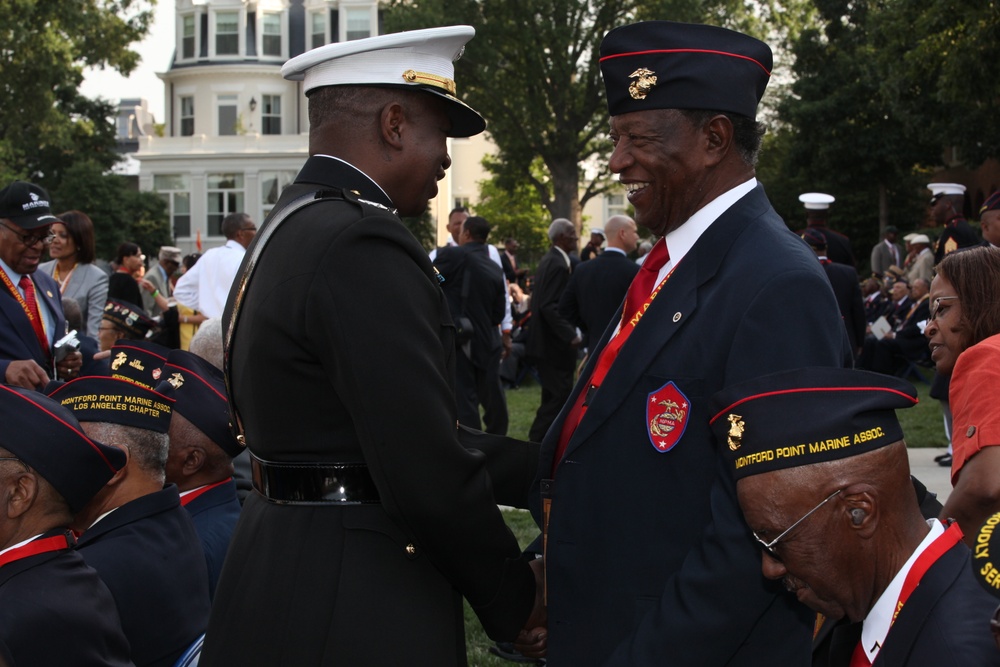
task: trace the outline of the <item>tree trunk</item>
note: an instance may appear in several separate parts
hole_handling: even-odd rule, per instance
[[[887,187],[883,184],[879,184],[878,188],[879,198],[879,239],[883,239],[888,222],[889,209]]]
[[[553,196],[549,211],[553,218],[566,218],[573,222],[578,231],[581,229],[582,209],[579,199],[579,166],[574,158],[566,158],[555,164],[548,164],[552,179]]]

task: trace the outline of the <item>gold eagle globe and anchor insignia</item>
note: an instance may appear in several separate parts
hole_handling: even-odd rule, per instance
[[[731,413],[727,416],[730,423],[730,428],[727,434],[727,440],[730,450],[735,451],[740,447],[745,427],[745,423],[740,415]]]
[[[179,389],[184,383],[184,378],[182,374],[178,372],[174,372],[167,380],[168,383],[172,385],[175,389]]]
[[[643,100],[657,83],[657,78],[654,72],[646,68],[639,68],[629,75],[629,79],[638,79],[629,84],[629,93],[632,98],[638,100]]]
[[[652,434],[656,436],[662,437],[667,435],[673,431],[678,423],[684,420],[686,412],[677,402],[668,399],[660,401],[656,404],[663,406],[665,409],[651,419],[649,427]]]
[[[127,362],[127,355],[123,352],[119,352],[116,356],[114,360],[111,365],[111,369],[116,371],[124,364]]]

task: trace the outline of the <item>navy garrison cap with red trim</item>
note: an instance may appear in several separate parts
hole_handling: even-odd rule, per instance
[[[174,398],[127,380],[98,376],[88,376],[72,380],[54,390],[49,396],[71,410],[79,422],[103,422],[144,429],[161,433],[168,433]]]
[[[163,368],[171,349],[147,340],[138,340],[120,339],[111,347],[110,365],[111,377],[127,380],[141,385],[149,389],[155,389],[160,381]]]
[[[858,370],[834,368],[802,368],[765,376],[729,387],[713,396],[711,427],[736,479],[756,474],[850,457],[889,445],[903,439],[903,433],[894,410],[911,407],[918,402],[916,391],[910,383],[896,377]]]
[[[232,427],[228,401],[223,373],[198,355],[181,350],[171,350],[163,370],[163,384],[160,389],[166,392],[168,384],[173,390],[175,401],[174,409],[202,432],[231,457],[239,455],[244,449],[236,440]]]
[[[124,452],[88,438],[71,412],[54,400],[38,392],[0,384],[0,446],[37,471],[65,500],[73,513],[78,513],[127,461]]]
[[[714,26],[663,21],[650,21],[619,27],[608,32],[601,44],[600,64],[606,87],[609,111],[612,116],[653,109],[699,109],[730,112],[755,119],[757,106],[767,85],[773,65],[771,50],[765,43],[741,33]]]

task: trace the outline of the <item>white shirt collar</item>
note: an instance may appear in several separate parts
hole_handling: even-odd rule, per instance
[[[38,534],[18,543],[4,549],[0,551],[0,556],[12,550],[19,548],[40,537],[43,534]]]
[[[571,261],[568,254],[564,250],[557,246],[553,246],[563,258],[565,262],[567,267],[571,267]]]
[[[606,248],[605,247],[605,252],[616,252],[621,254],[625,257],[627,255],[623,249],[615,247],[610,246]]]
[[[757,181],[753,177],[723,193],[700,209],[686,221],[665,236],[665,240],[670,258],[661,270],[655,284],[659,283],[675,265],[679,263],[695,244],[703,233],[724,213],[733,205],[756,187]]]
[[[889,632],[898,599],[905,579],[916,560],[931,544],[934,540],[945,532],[945,527],[936,519],[931,519],[927,521],[930,530],[878,599],[863,622],[862,636],[861,641],[870,663],[874,662]]]

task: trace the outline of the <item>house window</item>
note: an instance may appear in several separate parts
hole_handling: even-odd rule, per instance
[[[627,210],[627,203],[623,194],[608,194],[605,199],[605,203],[606,211],[605,220],[616,215],[625,215]]]
[[[194,96],[182,96],[180,99],[180,132],[181,136],[192,136],[194,133]]]
[[[295,176],[295,172],[289,171],[281,171],[277,172],[261,172],[259,176],[262,214],[265,218],[270,213],[284,188],[288,186],[293,180]]]
[[[195,57],[195,16],[191,14],[183,16],[182,23],[182,59],[191,59]]]
[[[217,108],[218,130],[218,135],[223,136],[230,136],[238,134],[240,129],[239,125],[240,121],[237,110],[237,103],[238,97],[235,95],[220,95],[218,98]]]
[[[266,135],[276,135],[281,134],[281,97],[278,95],[262,95],[262,132]]]
[[[470,197],[454,197],[454,208],[463,208],[468,210],[470,206]]]
[[[191,203],[190,180],[188,174],[177,174],[173,175],[153,175],[153,190],[166,202],[172,227],[174,238],[191,237]]]
[[[316,48],[326,44],[326,17],[325,12],[314,12],[310,14],[310,48]]]
[[[215,14],[215,33],[216,55],[238,55],[239,51],[239,12],[219,12]]]
[[[244,211],[244,174],[207,174],[207,219],[208,227],[207,231],[209,236],[221,236],[221,223],[226,216],[232,213]]]
[[[347,41],[365,38],[371,36],[371,14],[369,9],[365,8],[346,8],[347,30],[346,37]]]
[[[282,35],[281,14],[270,12],[263,15],[263,38],[262,48],[264,56],[282,56],[283,51],[282,46]]]

